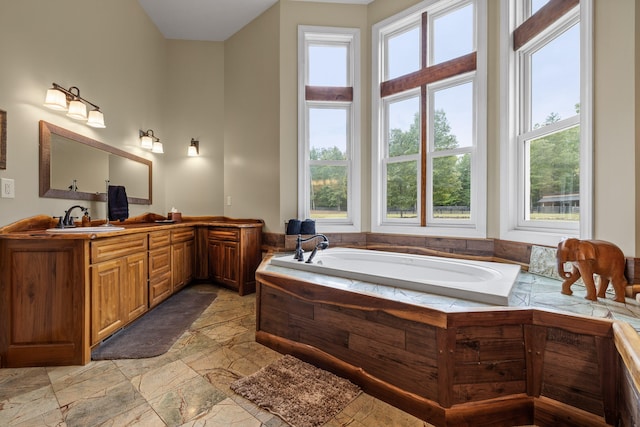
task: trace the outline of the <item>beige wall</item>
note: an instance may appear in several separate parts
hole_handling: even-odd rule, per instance
[[[636,224],[640,212],[638,208],[637,186],[639,182],[636,173],[636,121],[638,117],[635,82],[638,71],[636,64],[637,51],[634,37],[637,25],[634,0],[623,0],[614,2],[595,1],[595,13],[594,68],[595,90],[594,120],[595,222],[594,237],[600,239],[609,240],[619,245],[627,256],[640,256],[640,245]]]
[[[165,153],[163,157],[166,172],[165,179],[166,209],[173,207],[187,215],[223,215],[224,145],[224,96],[225,92],[224,59],[224,42],[205,42],[170,40],[167,44],[167,83],[164,89],[166,98],[164,122],[171,124],[164,130]],[[196,157],[187,157],[187,150],[192,137],[200,142],[200,155]]]
[[[279,188],[280,163],[279,154],[279,45],[280,5],[276,4],[225,42],[225,100],[224,153],[224,215],[232,217],[252,217],[264,219],[267,231],[278,231],[280,193]],[[231,206],[227,202],[227,198],[231,198]]]
[[[162,107],[165,101],[161,90],[167,63],[164,40],[136,1],[124,0],[58,0],[54,2],[38,0],[2,1],[0,16],[0,48],[2,63],[0,70],[0,109],[8,112],[7,155],[7,170],[0,170],[0,177],[15,179],[16,198],[12,199],[0,198],[0,224],[5,225],[19,219],[39,214],[60,215],[74,203],[70,200],[48,199],[38,197],[38,121],[43,120],[116,147],[153,160],[154,188],[154,202],[153,206],[131,205],[131,215],[164,208],[163,167],[158,158],[138,149],[138,129],[155,128],[157,135],[163,135]],[[74,86],[80,87],[81,95],[100,106],[105,116],[107,129],[94,129],[42,106],[45,94],[53,81],[67,87]],[[87,203],[94,218],[105,218],[105,203]]]

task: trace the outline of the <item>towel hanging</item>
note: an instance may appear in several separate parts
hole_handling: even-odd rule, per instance
[[[108,190],[108,208],[109,220],[124,220],[129,217],[128,200],[125,188],[124,186],[115,186],[109,185]]]

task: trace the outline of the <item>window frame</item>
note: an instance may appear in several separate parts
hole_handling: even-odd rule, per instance
[[[514,50],[514,31],[525,19],[529,1],[501,0],[500,50],[501,54],[501,99],[507,101],[501,103],[501,163],[500,168],[501,184],[500,239],[554,246],[562,239],[568,237],[591,238],[593,234],[593,181],[592,126],[593,91],[592,50],[593,6],[591,0],[580,0],[578,10],[573,9],[565,13],[545,29],[524,42],[518,50]],[[528,201],[527,181],[526,141],[531,141],[549,134],[568,129],[580,124],[580,223],[569,224],[561,221],[540,221],[526,220]],[[527,98],[521,93],[531,81],[523,69],[522,51],[531,52],[547,43],[577,22],[580,30],[580,114],[537,129],[532,129],[532,124],[527,123],[529,115]]]
[[[395,15],[377,23],[372,28],[372,137],[371,228],[372,232],[412,234],[416,235],[465,237],[470,238],[486,238],[487,198],[478,196],[487,192],[487,36],[487,9],[486,2],[473,0],[461,4],[447,0],[425,0]],[[427,220],[424,225],[420,220],[416,222],[390,220],[386,218],[386,172],[384,159],[386,147],[384,107],[384,100],[389,96],[381,94],[381,85],[386,77],[385,49],[387,44],[386,39],[391,35],[400,33],[419,23],[421,30],[421,43],[425,42],[423,37],[422,14],[428,12],[428,20],[436,19],[444,13],[464,7],[469,3],[474,3],[474,16],[476,27],[474,38],[476,69],[469,73],[464,73],[427,84],[427,93],[431,89],[458,79],[473,80],[474,118],[474,146],[463,148],[472,154],[471,191],[471,219],[462,221],[429,219],[433,210],[430,199],[424,200],[431,191],[431,157],[419,164],[418,175],[425,174],[427,179],[420,177],[421,182],[418,191],[418,210],[427,209],[422,214]],[[429,102],[421,101],[422,118],[429,111]],[[445,63],[425,64],[415,75],[428,68],[435,67]],[[423,92],[423,96],[428,100],[430,96]],[[426,128],[423,122],[421,132]]]
[[[347,166],[347,217],[334,219],[316,218],[316,226],[323,232],[359,232],[361,228],[361,171],[360,160],[361,144],[360,131],[361,127],[360,62],[360,30],[356,28],[299,25],[298,30],[298,218],[311,218],[311,165]],[[347,110],[347,134],[346,161],[311,161],[310,156],[309,121],[309,110],[313,108],[338,108]],[[348,87],[310,87],[308,83],[309,69],[308,46],[323,44],[330,45],[343,44],[347,46],[347,83]],[[352,99],[345,101],[342,96],[348,92]]]

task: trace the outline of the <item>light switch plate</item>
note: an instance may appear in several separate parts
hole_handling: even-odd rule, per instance
[[[5,198],[15,198],[15,186],[14,179],[2,178],[0,180],[0,197]]]

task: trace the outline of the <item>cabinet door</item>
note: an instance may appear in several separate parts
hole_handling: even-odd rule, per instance
[[[184,275],[184,280],[186,284],[192,281],[194,276],[195,252],[195,243],[194,239],[189,241],[185,242]]]
[[[124,264],[121,259],[117,259],[93,265],[91,268],[92,272],[91,295],[91,343],[94,344],[99,342],[124,325],[121,298],[122,283],[124,279]]]
[[[236,287],[237,289],[239,286],[239,256],[238,243],[228,241],[223,243],[223,255],[222,259],[223,265],[223,282]]]
[[[238,243],[230,241],[209,240],[209,263],[211,271],[211,275],[214,280],[218,282],[229,286],[235,289],[239,289],[239,270],[238,266],[239,262]]]
[[[172,253],[172,278],[173,290],[174,292],[185,284],[185,253],[186,251],[185,246],[185,242],[173,244],[171,249]]]
[[[153,307],[171,295],[172,291],[171,262],[171,247],[167,244],[166,246],[149,251],[149,306]]]
[[[122,295],[123,297],[123,312],[125,322],[131,321],[147,311],[148,305],[147,274],[147,253],[140,253],[124,258],[126,279],[123,283]]]
[[[214,280],[218,282],[222,282],[223,274],[223,264],[222,260],[224,251],[223,250],[223,242],[218,240],[214,240],[210,239],[208,242],[209,270],[210,277]]]

